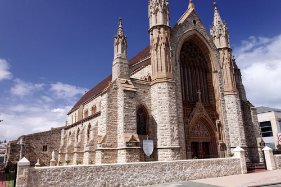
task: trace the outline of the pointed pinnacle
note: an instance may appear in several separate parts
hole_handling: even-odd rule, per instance
[[[192,0],[189,0],[188,10],[189,9],[195,9],[195,6]]]
[[[118,24],[120,29],[120,26],[122,29],[122,17],[119,17]]]
[[[214,0],[213,4],[214,8],[217,8],[217,2],[218,1]]]
[[[119,17],[118,26],[118,35],[123,35],[124,34],[123,31],[123,26],[122,19],[123,18]]]

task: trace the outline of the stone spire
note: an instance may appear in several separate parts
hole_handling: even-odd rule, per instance
[[[118,26],[118,30],[116,35],[114,38],[114,57],[112,71],[112,81],[114,81],[118,78],[129,79],[129,69],[127,57],[127,38],[124,33],[123,26],[122,18],[120,17],[119,16]]]
[[[229,34],[227,24],[223,22],[218,10],[218,7],[216,1],[214,1],[214,19],[213,24],[211,28],[211,35],[213,39],[213,41],[217,48],[230,48]]]
[[[192,0],[189,0],[188,10],[196,9],[195,8],[195,6]]]
[[[164,25],[169,26],[170,24],[169,7],[169,1],[167,0],[149,0],[148,4],[149,8],[149,13],[150,29],[152,29],[152,27],[159,25]]]
[[[119,16],[118,29],[118,30],[116,35],[114,39],[114,59],[118,58],[119,57],[123,58],[127,58],[127,38],[124,33],[123,28],[122,18],[120,17]]]
[[[228,28],[226,24],[226,23],[223,22],[218,10],[218,7],[216,1],[214,1],[214,18],[213,25],[211,29],[211,35],[214,43],[218,49],[220,54],[220,60],[222,69],[223,67],[224,88],[225,94],[234,94],[237,92],[236,83],[234,72],[234,68],[232,54],[232,49],[230,48],[230,44]]]

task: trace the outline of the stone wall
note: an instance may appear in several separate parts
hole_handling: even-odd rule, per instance
[[[144,186],[156,184],[185,181],[204,178],[225,176],[230,175],[241,174],[240,159],[238,158],[228,158],[224,159],[194,160],[163,162],[140,163],[107,165],[85,166],[75,166],[71,167],[67,166],[55,167],[30,168],[28,172],[26,171],[28,187],[50,187],[63,186],[74,187],[82,186],[80,187],[94,186],[98,187],[107,186]],[[22,186],[18,182],[17,186]]]
[[[137,71],[131,75],[131,78],[142,80],[144,80],[148,79],[149,75],[150,77],[152,73],[151,65],[149,65],[144,68],[138,71]]]
[[[21,145],[17,144],[17,140],[13,141],[11,141],[8,143],[6,153],[5,166],[11,166],[15,165],[18,160],[20,160],[20,146]]]
[[[61,128],[58,128],[43,132],[27,135],[22,136],[15,141],[14,141],[9,144],[9,148],[10,150],[7,154],[7,162],[11,163],[15,163],[20,159],[20,155],[27,158],[30,162],[33,167],[36,163],[38,158],[39,160],[40,158],[40,165],[43,166],[48,166],[51,159],[51,155],[53,151],[55,151],[55,155],[58,155],[59,147],[60,147],[61,133]],[[43,148],[44,145],[44,150]]]
[[[274,155],[275,159],[276,167],[277,169],[281,169],[281,155]]]

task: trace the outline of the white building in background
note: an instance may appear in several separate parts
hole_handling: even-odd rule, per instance
[[[278,133],[281,133],[281,109],[277,109],[266,107],[257,107],[258,119],[258,121],[260,125],[260,131],[264,141],[266,145],[274,149],[277,148],[278,142]]]
[[[5,143],[0,143],[0,167],[1,169],[1,165],[4,163],[4,159],[5,157],[7,144]]]

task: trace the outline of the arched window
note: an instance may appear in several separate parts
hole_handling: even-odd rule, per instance
[[[210,76],[210,71],[207,60],[202,50],[194,43],[189,41],[185,42],[182,48],[180,57],[181,65],[181,75],[182,91],[183,101],[187,102],[196,103],[199,99],[204,103],[210,103],[210,95],[209,82],[211,81]]]
[[[92,110],[91,108],[92,112],[92,116],[93,115],[95,114],[97,109],[96,105],[92,106]]]
[[[142,135],[147,135],[148,133],[148,115],[146,109],[142,106],[137,109],[137,134]]]
[[[78,128],[76,136],[76,140],[78,143],[79,137],[80,129]]]
[[[90,138],[91,126],[91,124],[88,125],[87,134],[87,139],[89,142]]]
[[[88,110],[85,110],[84,113],[84,118],[87,118],[88,116]]]
[[[68,142],[71,143],[71,130],[68,135]]]

